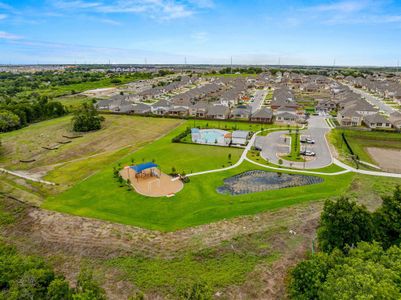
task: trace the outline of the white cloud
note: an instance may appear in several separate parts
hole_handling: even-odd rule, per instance
[[[215,3],[211,0],[130,0],[115,0],[109,1],[103,0],[93,1],[77,0],[73,1],[59,0],[50,0],[50,3],[57,9],[102,13],[107,14],[127,13],[136,14],[143,14],[155,19],[167,20],[183,18],[191,16],[199,9],[204,8],[211,8]]]
[[[2,31],[0,31],[0,41],[1,39],[8,40],[18,40],[23,38],[24,37],[13,34]]]
[[[5,14],[0,14],[0,20],[3,20],[7,18],[9,16]]]

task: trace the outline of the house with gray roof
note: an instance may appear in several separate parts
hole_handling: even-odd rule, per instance
[[[155,103],[150,106],[152,113],[158,115],[165,115],[169,110],[172,106],[172,104],[167,100],[162,99]]]
[[[391,114],[390,113],[389,120],[392,123],[393,127],[399,130],[401,130],[401,112],[395,112]]]
[[[251,121],[255,122],[264,123],[272,123],[273,119],[273,111],[265,107],[262,107],[252,114],[251,119]]]
[[[235,119],[244,119],[248,120],[251,114],[251,107],[244,105],[245,106],[240,106],[235,108],[231,110],[230,117],[230,118]]]
[[[207,118],[216,119],[228,119],[230,112],[230,108],[224,105],[219,104],[217,105],[210,105],[208,109],[207,116]]]
[[[388,129],[392,127],[392,126],[389,120],[382,115],[378,113],[375,114],[364,116],[363,121],[364,124],[370,128],[381,128]]]

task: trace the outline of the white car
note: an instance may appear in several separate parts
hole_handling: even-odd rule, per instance
[[[304,156],[316,156],[316,153],[309,150],[303,150],[305,151],[301,151],[300,154]]]

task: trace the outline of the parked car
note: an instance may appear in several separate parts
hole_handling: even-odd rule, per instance
[[[306,138],[299,141],[302,143],[313,144],[315,144],[315,140],[314,140],[310,138]]]
[[[300,152],[301,155],[308,156],[316,156],[316,153],[313,152],[309,150],[304,150]]]

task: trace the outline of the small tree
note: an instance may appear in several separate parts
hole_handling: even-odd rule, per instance
[[[75,112],[72,120],[73,130],[77,132],[86,132],[95,130],[99,130],[101,128],[101,124],[104,120],[104,117],[98,115],[98,113],[94,107],[94,106],[90,105],[84,102],[81,107]]]
[[[283,164],[283,160],[281,159],[280,160],[279,158],[278,163],[280,166]]]

